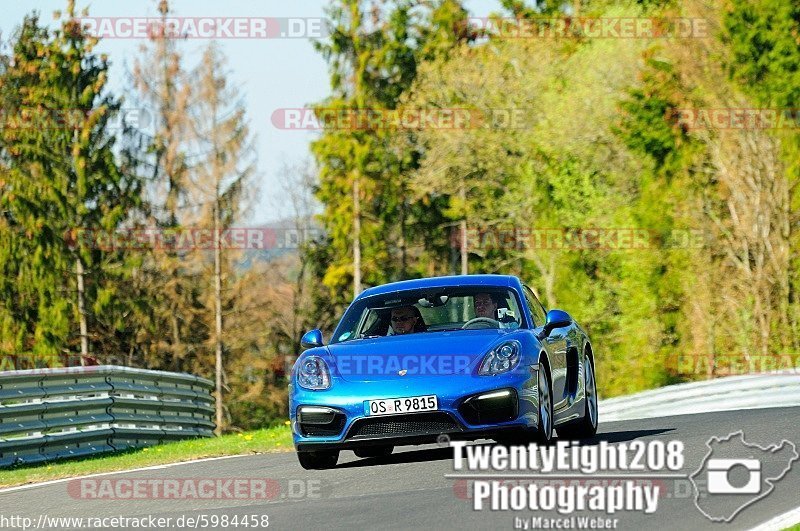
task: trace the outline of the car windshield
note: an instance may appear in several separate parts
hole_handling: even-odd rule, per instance
[[[476,287],[450,287],[396,292],[368,297],[355,302],[349,307],[334,334],[332,343],[359,339],[457,330],[496,329],[515,329],[523,326],[519,302],[513,290],[502,288]]]

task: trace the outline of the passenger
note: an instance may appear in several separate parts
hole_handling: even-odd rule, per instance
[[[500,295],[489,293],[478,293],[473,296],[473,304],[476,318],[487,318],[500,322],[500,329],[517,329],[520,325],[514,313],[508,307],[506,302]]]

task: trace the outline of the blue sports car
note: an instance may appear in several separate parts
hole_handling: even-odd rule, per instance
[[[306,470],[335,467],[341,449],[352,449],[359,458],[390,455],[396,445],[421,444],[444,440],[489,438],[506,444],[534,439],[547,444],[556,429],[560,438],[575,439],[592,437],[597,431],[598,413],[593,350],[586,332],[563,310],[546,311],[533,292],[516,277],[495,275],[468,275],[405,281],[367,289],[351,303],[326,346],[319,330],[308,331],[301,340],[305,350],[293,367],[290,383],[290,415],[293,437],[300,463]]]

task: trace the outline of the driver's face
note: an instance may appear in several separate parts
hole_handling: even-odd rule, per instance
[[[411,308],[405,307],[392,310],[391,317],[391,325],[395,334],[402,335],[411,332],[416,324],[417,320],[415,313]]]
[[[489,294],[482,293],[480,294],[476,294],[473,299],[475,312],[476,317],[483,317],[492,319],[496,319],[498,306],[497,305]]]

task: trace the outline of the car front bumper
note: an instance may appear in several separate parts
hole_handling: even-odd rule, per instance
[[[538,420],[537,366],[531,366],[529,371],[516,371],[512,374],[492,376],[470,376],[443,378],[396,379],[371,382],[351,382],[335,379],[328,390],[310,391],[294,385],[290,391],[290,417],[295,447],[299,451],[347,449],[379,445],[412,445],[446,441],[452,439],[468,439],[489,438],[502,431],[536,428]],[[372,416],[366,414],[366,401],[430,395],[437,395],[438,409],[434,411]]]

